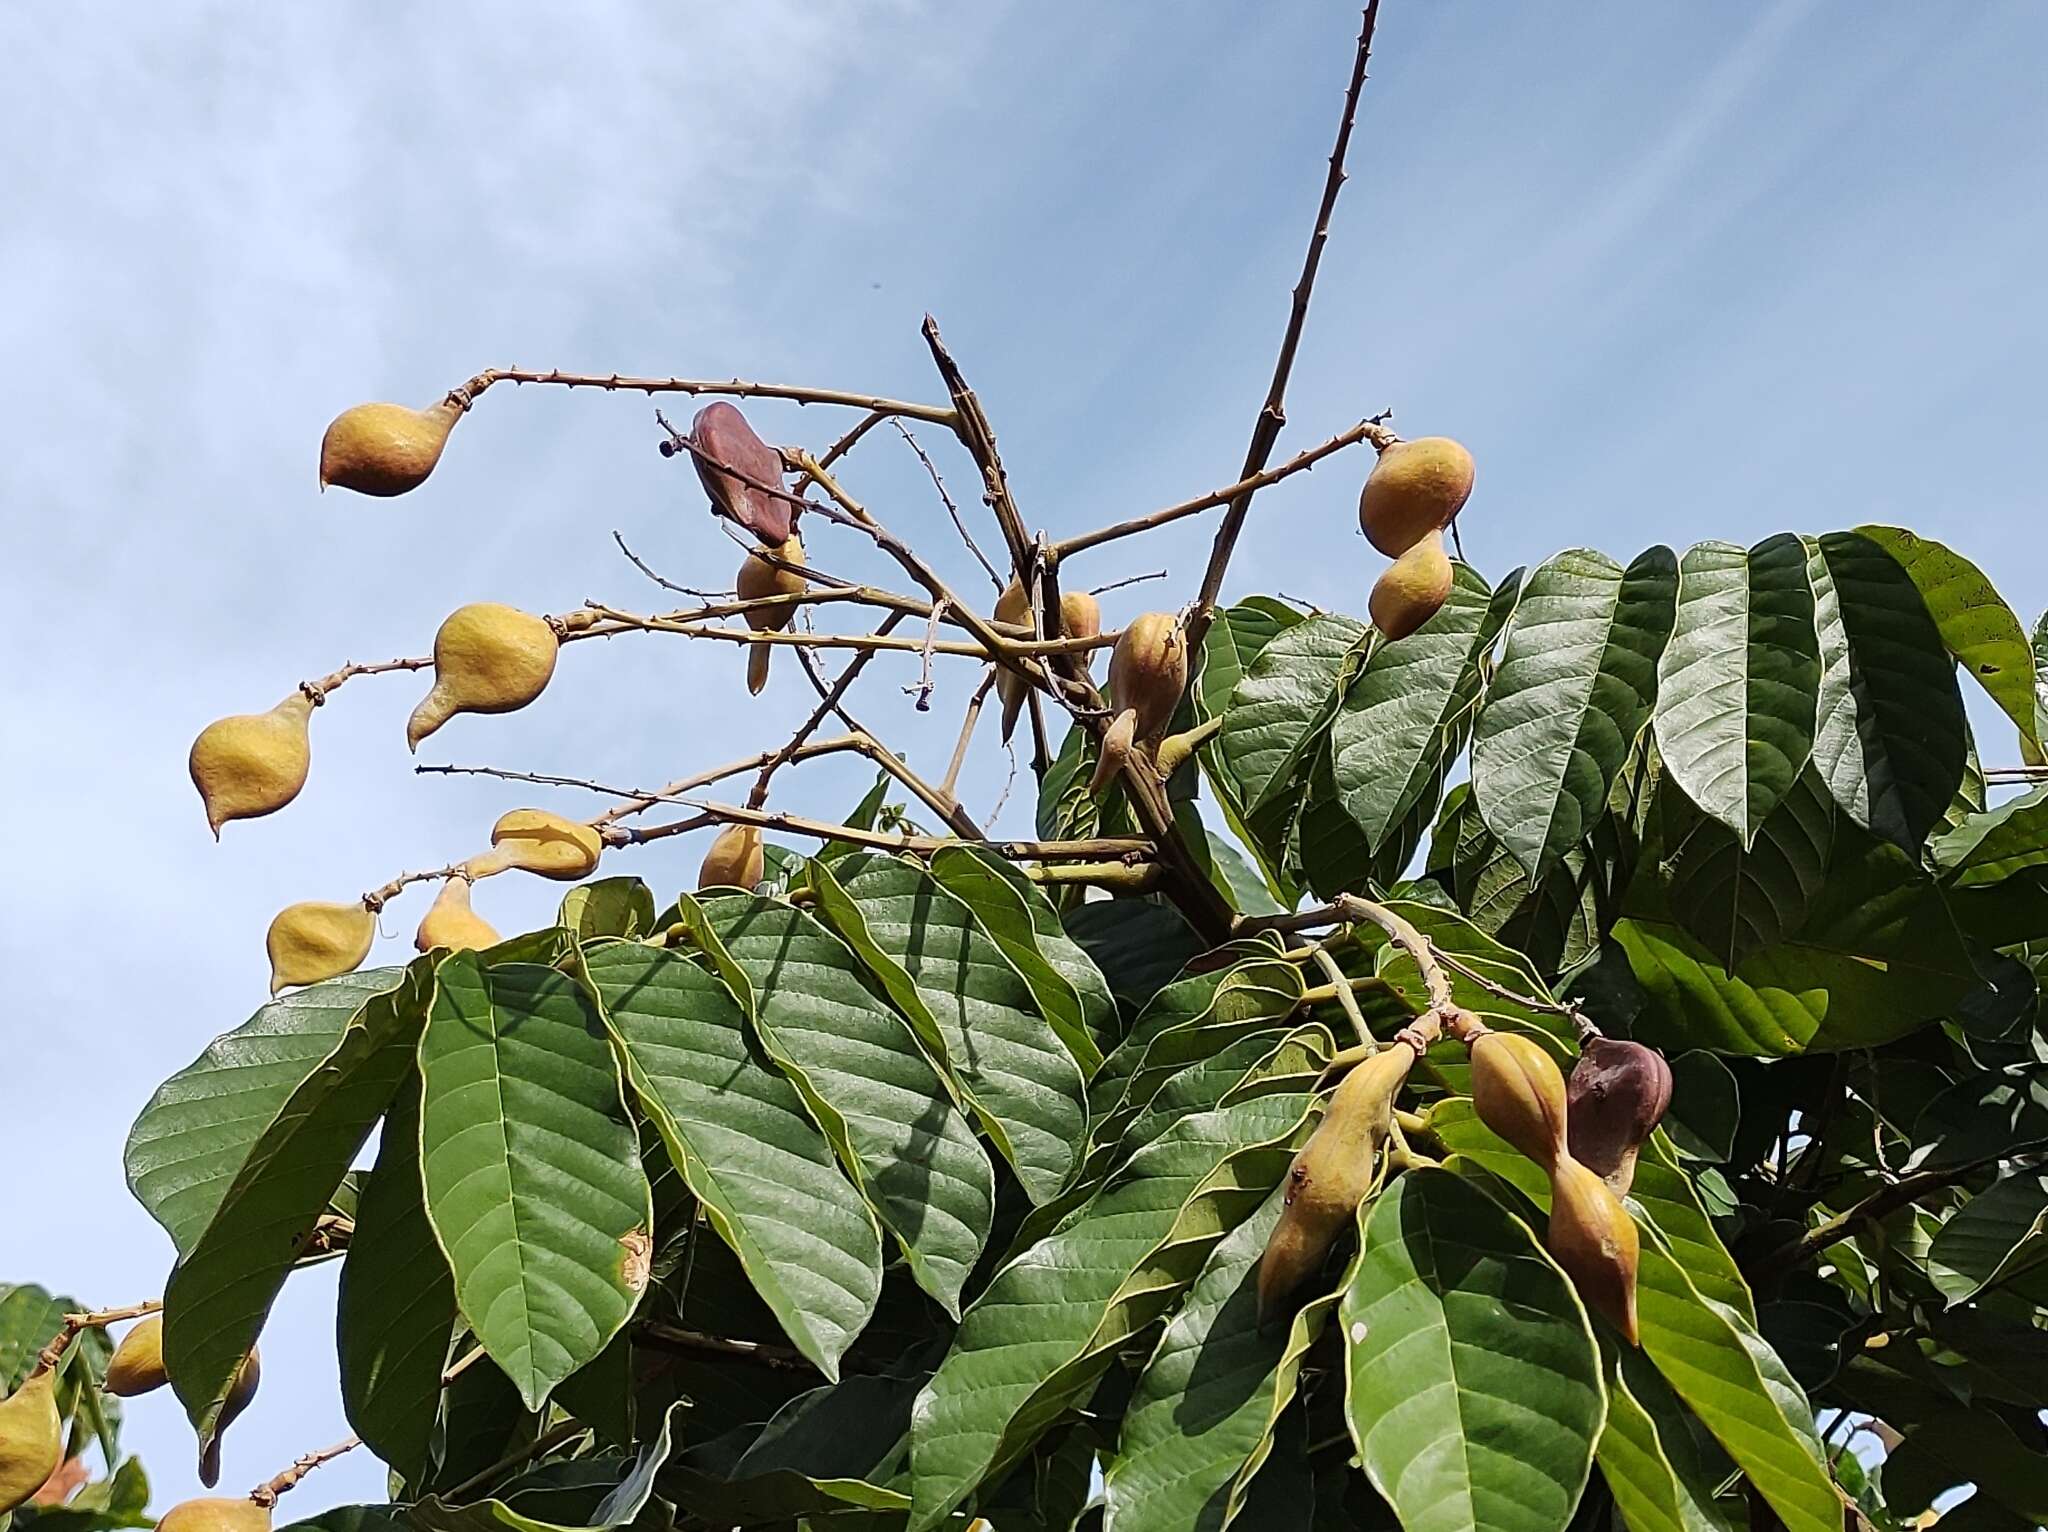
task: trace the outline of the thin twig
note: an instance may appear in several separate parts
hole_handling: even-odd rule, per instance
[[[440,1496],[444,1504],[461,1504],[511,1470],[537,1458],[579,1436],[587,1433],[589,1428],[579,1421],[566,1420],[544,1431],[532,1441],[521,1446]]]
[[[994,514],[1010,554],[1012,570],[1020,575],[1026,569],[1030,551],[1030,539],[1022,517],[1016,505],[998,449],[993,426],[978,396],[967,384],[961,370],[944,343],[933,315],[925,314],[921,328],[934,361],[953,401],[952,419],[948,422],[981,471],[984,484],[984,502]]]
[[[672,592],[691,596],[710,601],[733,597],[735,593],[729,590],[701,590],[676,583],[661,575],[653,569],[628,546],[620,532],[614,528],[611,535],[623,555],[643,574],[659,586]]]
[[[250,1491],[248,1498],[260,1506],[273,1507],[280,1496],[290,1490],[318,1467],[363,1445],[359,1436],[351,1435],[343,1441],[301,1456],[288,1468]]]
[[[881,742],[879,736],[854,717],[843,701],[843,685],[829,693],[808,654],[799,650],[799,660],[810,682],[821,696],[821,708],[835,712],[851,731],[853,747],[898,781],[947,822],[956,834],[974,840],[986,839],[983,830],[947,790],[932,787],[898,755]],[[761,804],[750,799],[748,807],[759,808]]]
[[[1093,596],[1098,596],[1120,589],[1140,584],[1167,578],[1167,570],[1162,569],[1131,576],[1091,588],[1088,593]]]
[[[828,466],[839,459],[871,429],[882,421],[895,417],[884,411],[871,411],[831,445],[819,460]]]
[[[970,698],[948,767],[940,788],[949,798],[956,795],[958,779],[985,700],[994,686],[997,672],[990,668]]]
[[[770,384],[738,379],[710,380],[571,373],[553,369],[544,372],[510,367],[486,369],[471,379],[460,390],[472,401],[496,382],[595,388],[607,391],[638,392],[649,395],[660,393],[779,399],[804,404],[819,404],[861,408],[884,417],[901,416],[953,427],[955,413],[952,408],[803,385]]]
[[[902,688],[904,693],[914,697],[914,709],[920,712],[928,712],[934,685],[932,665],[934,647],[947,604],[942,598],[934,604],[933,613],[929,621],[922,651],[920,677],[917,681]]]
[[[97,1328],[158,1312],[163,1308],[162,1299],[150,1299],[134,1304],[99,1310],[69,1312],[65,1315],[58,1331],[38,1353],[37,1369],[45,1371],[56,1367],[79,1333],[89,1328]]]
[[[1964,1182],[1972,1174],[2007,1159],[2040,1158],[2039,1141],[2006,1146],[1996,1152],[1953,1167],[1918,1171],[1877,1189],[1844,1211],[1770,1253],[1757,1267],[1760,1272],[1771,1273],[1792,1270],[1850,1233],[1861,1224],[1877,1221],[1892,1212]]]
[[[987,573],[998,592],[1005,586],[1005,580],[974,539],[932,460],[909,429],[898,418],[893,424],[924,466],[956,529],[967,547]]]
[[[892,636],[884,633],[846,634],[759,630],[711,626],[659,616],[642,616],[600,603],[592,603],[588,610],[611,628],[603,630],[605,637],[632,631],[658,632],[739,644],[844,650],[890,650],[922,654],[927,642],[922,639]],[[1008,639],[982,626],[988,636],[1019,668],[1031,665],[1038,655],[1087,652],[1115,645],[1117,633],[1053,640]],[[991,650],[982,642],[939,641],[930,645],[934,653],[987,660]],[[755,606],[803,604],[800,599],[767,598]]]
[[[799,649],[798,654],[805,672],[819,689],[821,701],[783,748],[765,762],[747,800],[750,808],[760,808],[766,800],[771,779],[776,771],[794,757],[826,717],[833,711],[874,653],[870,651],[855,657],[829,689],[821,683],[809,654]],[[885,630],[894,626],[901,618],[893,614],[884,625]]]
[[[636,1336],[664,1349],[713,1356],[727,1360],[743,1361],[775,1369],[815,1374],[817,1367],[800,1352],[790,1347],[723,1337],[651,1320],[641,1320],[634,1327]]]
[[[956,837],[939,837],[875,831],[788,814],[751,810],[735,805],[704,801],[688,801],[699,812],[691,819],[621,832],[620,844],[649,843],[720,823],[751,824],[762,829],[925,856],[946,848],[965,845],[981,846],[1009,860],[1055,861],[1148,858],[1155,852],[1151,841],[1135,837],[1100,837],[1091,839],[1044,841],[1022,840],[972,841]]]

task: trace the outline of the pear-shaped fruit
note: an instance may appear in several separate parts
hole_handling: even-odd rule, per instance
[[[156,1523],[157,1528],[175,1532],[269,1532],[272,1525],[272,1509],[245,1497],[203,1497],[190,1499],[173,1506]]]
[[[1097,764],[1089,785],[1090,794],[1099,797],[1123,769],[1132,754],[1136,735],[1137,711],[1127,708],[1116,715],[1101,739]]]
[[[700,867],[698,888],[735,887],[751,890],[763,880],[765,873],[765,856],[760,828],[753,825],[734,824],[723,828],[714,839]]]
[[[1530,1037],[1488,1030],[1470,1045],[1471,1093],[1475,1112],[1488,1128],[1546,1171],[1567,1151],[1567,1104],[1563,1075],[1548,1053]]]
[[[744,601],[802,594],[808,584],[803,576],[749,552],[736,578],[736,593]],[[787,629],[796,617],[794,604],[745,613],[748,626],[755,631],[775,632]],[[748,646],[748,684],[750,693],[757,695],[766,687],[773,646],[763,644]],[[788,563],[800,566],[806,562],[801,538],[793,534],[782,544],[766,550]]]
[[[260,817],[280,810],[295,798],[307,779],[310,762],[309,721],[314,704],[305,691],[294,691],[268,712],[222,718],[204,728],[191,746],[188,765],[192,781],[201,795],[210,827],[218,838],[221,825],[231,820]]]
[[[484,949],[497,944],[500,938],[496,930],[473,910],[471,902],[471,883],[467,877],[457,875],[446,879],[434,902],[420,922],[415,939],[416,949],[424,953],[440,947],[455,951]]]
[[[792,522],[791,503],[758,486],[781,487],[783,466],[780,453],[760,439],[737,406],[723,400],[710,403],[696,413],[692,430],[695,466],[716,512],[738,523],[765,545],[777,546],[789,539]]]
[[[367,403],[346,410],[328,426],[321,444],[319,479],[323,490],[329,484],[384,498],[402,494],[422,484],[436,466],[455,423],[461,418],[465,407],[452,396],[422,410],[391,403]]]
[[[1452,588],[1454,573],[1440,533],[1432,530],[1380,574],[1369,595],[1368,608],[1375,626],[1388,642],[1397,641],[1415,632],[1441,609]]]
[[[1552,1204],[1546,1246],[1589,1307],[1612,1322],[1632,1346],[1638,1344],[1637,1283],[1640,1238],[1633,1219],[1602,1177],[1567,1155],[1562,1156],[1551,1170]]]
[[[162,1355],[163,1320],[161,1313],[152,1313],[139,1320],[122,1338],[107,1365],[103,1391],[119,1397],[134,1397],[154,1390],[168,1382]]]
[[[996,671],[996,691],[1001,704],[1001,734],[1004,741],[1010,740],[1032,688],[1026,678],[1004,667]],[[1028,596],[1020,582],[1013,578],[999,595],[993,614],[996,622],[1027,627],[1032,622],[1031,607]]]
[[[63,1459],[63,1430],[55,1396],[55,1371],[38,1363],[15,1392],[0,1402],[0,1514],[4,1514],[29,1501],[60,1467]]]
[[[376,914],[359,900],[346,903],[306,901],[287,906],[274,917],[267,932],[266,945],[272,970],[271,993],[275,995],[286,987],[312,984],[355,970],[367,956],[376,936]]]
[[[260,1356],[253,1347],[238,1371],[222,1406],[211,1436],[202,1448],[198,1468],[201,1482],[209,1488],[218,1483],[220,1472],[221,1441],[227,1426],[246,1409],[257,1391],[261,1374]]]
[[[1575,1159],[1604,1178],[1618,1197],[1629,1191],[1641,1146],[1654,1131],[1670,1104],[1674,1080],[1669,1065],[1659,1051],[1633,1041],[1596,1037],[1588,1040],[1567,1082],[1568,1146]]]
[[[1430,532],[1443,530],[1464,506],[1473,488],[1475,468],[1470,454],[1461,444],[1449,438],[1431,437],[1397,443],[1383,451],[1360,493],[1359,514],[1362,529],[1375,548],[1389,557],[1400,557]]]
[[[577,881],[596,869],[604,845],[594,827],[537,809],[520,809],[507,812],[496,822],[491,833],[493,851],[470,859],[465,867],[473,877],[488,876],[512,867],[560,881]]]
[[[1157,741],[1171,721],[1187,682],[1187,649],[1184,631],[1176,614],[1155,612],[1139,615],[1124,629],[1112,653],[1109,676],[1112,709],[1120,712],[1128,708],[1135,712],[1135,738],[1148,745]]]
[[[558,636],[546,620],[498,603],[472,603],[459,608],[441,623],[434,640],[435,679],[431,688],[409,718],[406,737],[411,750],[457,713],[498,714],[520,709],[539,697],[553,674],[559,650]]]

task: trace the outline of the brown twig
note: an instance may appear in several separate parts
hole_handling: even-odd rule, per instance
[[[745,645],[760,644],[798,648],[846,650],[889,650],[921,654],[927,645],[924,639],[895,637],[886,633],[843,634],[755,630],[712,626],[660,616],[643,616],[595,602],[587,610],[612,627],[596,631],[607,637],[630,631],[660,632]],[[1091,637],[1054,640],[1009,639],[983,626],[984,633],[1020,668],[1031,664],[1035,656],[1089,651],[1114,646],[1117,635],[1113,633]],[[982,642],[938,641],[930,644],[934,653],[987,660],[991,653]],[[805,598],[774,597],[751,605],[758,606],[802,604]]]
[[[777,399],[795,402],[860,408],[882,417],[901,416],[953,427],[955,414],[953,408],[808,386],[771,384],[737,379],[711,380],[571,373],[555,369],[540,371],[508,367],[487,369],[469,380],[462,390],[472,401],[497,382],[595,388],[606,391],[639,392],[650,396],[659,393]]]
[[[248,1498],[262,1507],[273,1507],[281,1495],[289,1491],[314,1470],[362,1445],[360,1437],[352,1435],[343,1441],[301,1456],[288,1468],[250,1491]]]
[[[935,318],[927,312],[921,328],[936,365],[953,401],[951,427],[980,469],[984,485],[983,501],[993,512],[1010,554],[1012,570],[1020,574],[1026,569],[1030,553],[1030,538],[1012,494],[989,417],[942,339]]]
[[[729,590],[702,590],[682,585],[668,579],[654,570],[629,547],[618,530],[614,529],[611,534],[620,551],[642,574],[661,587],[672,592],[691,596],[710,601],[733,597],[735,593]]]
[[[1958,1185],[1973,1174],[2007,1159],[2040,1158],[2039,1140],[2004,1147],[1996,1152],[1950,1168],[1917,1171],[1870,1193],[1849,1208],[1773,1251],[1755,1269],[1765,1274],[1790,1271],[1853,1232],[1861,1224],[1873,1222],[1933,1194]]]
[[[58,1331],[38,1353],[36,1370],[45,1371],[55,1368],[59,1364],[78,1334],[87,1329],[98,1328],[162,1311],[162,1299],[151,1299],[135,1304],[99,1310],[69,1312],[64,1317]]]
[[[938,630],[948,604],[942,599],[934,604],[922,651],[920,675],[917,681],[902,688],[905,694],[914,697],[914,710],[921,712],[929,712],[931,697],[935,684],[933,678],[933,647],[937,641]]]
[[[763,829],[925,856],[956,845],[981,846],[1012,861],[1096,860],[1151,857],[1154,844],[1143,838],[1103,837],[1081,840],[1049,841],[1021,840],[970,841],[957,837],[938,837],[875,831],[788,814],[751,810],[735,805],[701,801],[687,804],[700,811],[688,820],[624,831],[620,844],[649,843],[721,823],[751,824]]]
[[[999,593],[1004,586],[1005,580],[974,539],[932,460],[912,433],[899,419],[892,423],[923,465],[963,542],[987,573]]]
[[[1091,588],[1088,593],[1093,596],[1098,596],[1120,589],[1140,584],[1167,578],[1167,570],[1162,569],[1141,574],[1130,576]]]
[[[838,689],[839,695],[829,695],[808,654],[799,650],[799,660],[813,686],[821,696],[821,708],[835,712],[851,731],[852,747],[875,763],[943,818],[960,837],[976,840],[986,839],[984,833],[950,791],[932,787],[873,732],[852,715],[843,701],[843,687]],[[762,805],[750,799],[748,807],[758,808]]]
[[[875,652],[870,651],[857,655],[829,688],[822,684],[809,654],[799,649],[798,654],[803,670],[820,692],[821,701],[781,750],[765,761],[747,800],[749,807],[758,809],[765,803],[771,779],[777,770],[795,756],[825,718],[832,713]],[[894,627],[901,617],[893,614],[883,625],[883,631]],[[858,741],[853,741],[852,748],[858,748]]]
[[[985,700],[995,684],[996,670],[990,668],[970,698],[949,764],[940,790],[949,797],[956,795],[958,779]]]
[[[587,1432],[589,1428],[579,1421],[565,1420],[540,1433],[534,1440],[516,1448],[501,1459],[473,1475],[439,1497],[446,1504],[459,1504],[468,1500],[509,1471],[537,1458]]]
[[[896,418],[890,414],[882,411],[871,411],[834,442],[820,458],[820,462],[828,466],[836,461],[848,451],[872,428],[886,419]]]
[[[818,1368],[794,1348],[708,1334],[652,1320],[641,1320],[634,1327],[637,1337],[663,1349],[746,1362],[775,1369],[815,1374]]]

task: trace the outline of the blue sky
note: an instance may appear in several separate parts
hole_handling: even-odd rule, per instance
[[[0,1116],[0,1274],[116,1304],[159,1290],[169,1245],[121,1185],[119,1141],[155,1084],[263,999],[262,928],[286,901],[340,897],[479,848],[490,822],[542,790],[411,776],[401,731],[424,680],[359,680],[315,717],[313,781],[288,812],[210,840],[183,765],[192,734],[215,715],[258,709],[342,661],[423,652],[446,610],[478,598],[561,612],[593,596],[651,611],[664,602],[611,548],[612,529],[685,584],[726,585],[736,562],[686,467],[659,458],[645,400],[500,388],[462,426],[432,483],[397,502],[316,493],[313,462],[325,421],[365,397],[426,402],[485,364],[756,377],[939,398],[916,324],[930,308],[993,413],[1027,520],[1061,535],[1229,482],[1264,389],[1333,129],[1357,18],[1343,6],[842,3],[688,7],[135,7],[98,1],[0,14],[0,132],[12,147],[1,315],[0,593],[15,617],[0,686],[14,879],[0,938],[13,988]],[[1924,8],[1820,5],[1515,7],[1388,0],[1345,190],[1292,389],[1287,452],[1388,406],[1400,431],[1459,435],[1480,463],[1466,546],[1489,575],[1579,542],[1627,557],[1643,545],[1900,519],[1977,557],[2029,619],[2047,601],[2037,465],[2048,291],[2040,282],[2048,10],[2023,3]],[[794,670],[749,700],[737,653],[649,637],[569,649],[548,696],[522,715],[451,723],[420,757],[653,782],[778,741],[806,708]],[[332,1266],[295,1279],[271,1320],[264,1395],[227,1438],[225,1486],[242,1488],[345,1432],[332,1379]],[[1230,582],[1359,612],[1379,563],[1355,534],[1356,458],[1261,495]],[[903,443],[876,432],[848,463],[849,487],[975,585]],[[1110,619],[1186,599],[1214,525],[1207,517],[1077,571],[1089,584],[1164,565],[1174,580],[1110,597]],[[910,714],[881,666],[863,711],[937,772],[972,679],[946,672],[929,719]],[[153,1397],[129,1412],[164,1506],[193,1489],[189,1436],[173,1403]],[[824,763],[783,778],[779,804],[828,815],[860,792],[862,775]],[[559,890],[506,877],[479,889],[480,911],[507,930],[544,921]],[[380,1495],[381,1472],[358,1454],[309,1479],[288,1511]],[[756,409],[765,435],[822,446],[842,423],[823,410]],[[699,844],[613,857],[666,891],[692,875]],[[986,739],[965,780],[977,812],[1000,793],[1008,763]],[[884,568],[821,528],[812,559],[846,571]],[[424,895],[393,906],[380,956],[404,954]],[[971,466],[948,450],[940,464],[971,506]]]

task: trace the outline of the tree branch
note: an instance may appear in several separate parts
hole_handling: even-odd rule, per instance
[[[943,341],[934,317],[927,313],[921,328],[937,367],[954,402],[950,425],[982,472],[985,502],[993,512],[1010,554],[1013,571],[1021,575],[1029,563],[1031,540],[1012,494],[989,417]]]
[[[517,368],[490,368],[478,374],[459,389],[472,401],[496,383],[534,384],[644,393],[649,396],[660,393],[778,399],[802,403],[864,408],[880,417],[900,416],[955,427],[955,411],[950,407],[896,400],[864,394],[799,385],[769,384],[738,379],[714,380],[571,373],[553,369],[544,372]]]
[[[798,655],[802,668],[819,692],[821,701],[785,745],[765,762],[747,800],[749,808],[759,808],[765,803],[771,779],[776,771],[800,750],[825,717],[829,716],[875,652],[868,651],[855,657],[830,687],[826,687],[818,676],[811,655],[800,649]],[[900,615],[893,615],[884,623],[884,630],[893,627],[900,619]],[[854,748],[858,748],[858,741],[850,741]]]
[[[1017,840],[977,841],[866,830],[842,824],[712,802],[687,802],[700,812],[686,820],[640,829],[626,829],[621,835],[620,844],[648,843],[721,823],[751,824],[763,829],[923,856],[954,846],[981,846],[1009,860],[1053,861],[1146,858],[1155,854],[1152,842],[1142,838],[1103,837],[1083,840],[1047,841]]]
[[[1880,1220],[1892,1212],[1962,1183],[1970,1176],[2009,1158],[2039,1160],[2042,1156],[2035,1143],[2008,1146],[2000,1151],[1953,1167],[1914,1172],[1865,1196],[1846,1210],[1772,1252],[1757,1266],[1760,1273],[1782,1272],[1794,1269],[1852,1232],[1859,1225]]]
[[[1005,580],[974,539],[932,460],[908,428],[899,420],[895,420],[895,427],[923,465],[963,542],[987,573],[999,593],[1004,586]]]

